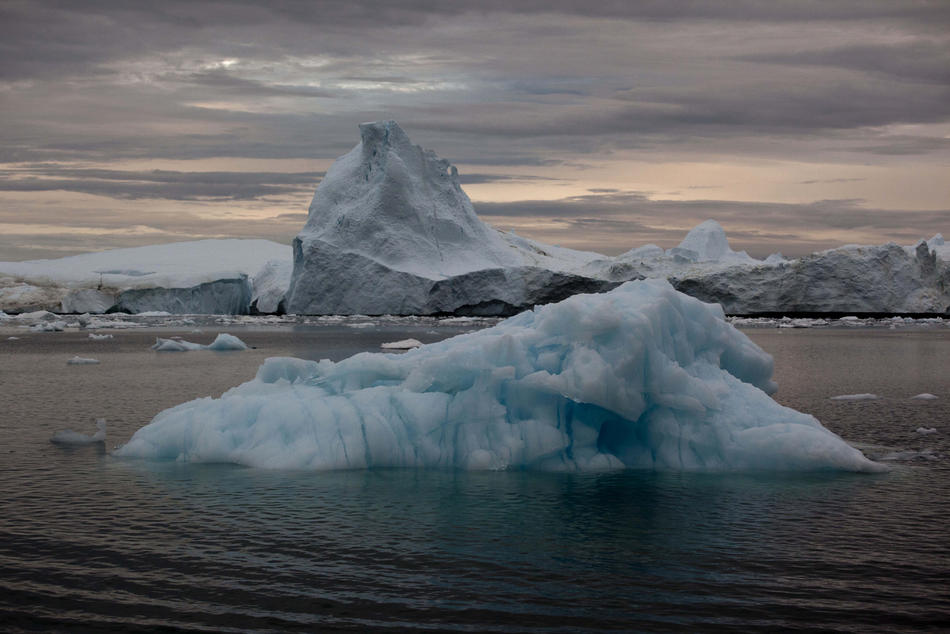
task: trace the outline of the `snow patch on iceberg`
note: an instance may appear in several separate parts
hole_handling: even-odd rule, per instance
[[[633,468],[668,470],[795,470],[834,469],[869,471],[881,468],[809,416],[779,405],[767,395],[774,390],[772,358],[724,320],[721,308],[678,294],[666,281],[631,282],[602,295],[579,295],[517,315],[491,328],[411,350],[404,354],[362,353],[338,363],[272,357],[261,366],[255,379],[225,393],[220,399],[201,398],[162,412],[114,454],[118,456],[198,462],[227,462],[266,468],[328,469],[414,466],[474,469],[528,468],[562,470]]]

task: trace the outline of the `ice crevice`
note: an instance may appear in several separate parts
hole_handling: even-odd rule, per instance
[[[430,467],[472,469],[598,470],[624,468],[667,470],[829,470],[873,471],[881,468],[809,415],[781,406],[768,395],[774,391],[772,358],[724,320],[721,308],[678,293],[664,280],[629,282],[605,294],[579,295],[520,314],[492,327],[398,354],[362,353],[339,362],[270,358],[259,368],[256,378],[214,399],[200,399],[164,411],[115,452],[117,456],[197,462],[229,462],[263,468],[329,469],[375,467]]]

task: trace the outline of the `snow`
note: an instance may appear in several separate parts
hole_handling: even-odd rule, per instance
[[[921,393],[910,398],[913,400],[936,400],[938,397],[935,395],[928,393]]]
[[[0,307],[18,310],[40,305],[65,312],[103,313],[120,299],[125,291],[149,289],[190,289],[206,285],[202,290],[211,291],[216,282],[223,280],[244,280],[250,296],[254,294],[248,279],[270,261],[277,260],[290,261],[291,253],[288,246],[265,240],[220,239],[163,244],[90,253],[56,259],[15,262],[0,262],[0,276],[9,276],[0,280]],[[146,307],[141,310],[165,310],[160,304]],[[155,301],[168,301],[166,297],[158,296]]]
[[[106,420],[101,418],[96,420],[96,426],[98,431],[92,436],[76,432],[72,430],[59,431],[50,438],[50,442],[58,444],[79,445],[83,445],[104,442],[106,437]]]
[[[237,337],[226,333],[220,333],[211,344],[205,345],[178,339],[160,338],[156,338],[156,342],[150,349],[161,352],[175,352],[205,350],[223,351],[240,350],[247,350],[247,345]]]
[[[419,347],[424,344],[420,341],[411,338],[393,342],[383,343],[379,346],[383,349],[402,350],[406,350]]]
[[[922,435],[928,435],[937,433],[937,429],[935,428],[917,427],[915,432]]]
[[[100,361],[96,359],[92,358],[87,358],[76,356],[74,356],[66,362],[68,366],[69,365],[95,365],[100,363]]]
[[[606,294],[577,296],[525,312],[489,328],[411,350],[403,354],[363,353],[337,363],[272,357],[259,368],[256,379],[232,389],[217,399],[201,398],[164,411],[115,452],[116,456],[192,462],[227,462],[264,468],[325,469],[384,467],[442,467],[468,469],[600,470],[626,468],[669,470],[835,470],[872,471],[882,469],[808,415],[781,406],[768,395],[774,391],[771,357],[724,320],[721,309],[678,293],[665,280],[628,283]]]
[[[854,401],[875,400],[880,399],[878,395],[870,393],[862,393],[858,394],[849,394],[830,397],[830,400],[839,401]]]

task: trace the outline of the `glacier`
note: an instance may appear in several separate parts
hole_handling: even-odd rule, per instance
[[[811,417],[778,404],[768,395],[775,390],[772,358],[725,321],[721,308],[678,293],[664,280],[630,282],[604,294],[576,296],[524,312],[493,327],[398,354],[362,353],[337,363],[286,358],[268,358],[251,381],[225,392],[219,399],[202,398],[163,411],[113,454],[118,457],[197,462],[224,462],[263,468],[324,470],[381,467],[435,467],[478,470],[523,469],[590,471],[627,468],[665,470],[830,470],[873,471],[883,469]]]

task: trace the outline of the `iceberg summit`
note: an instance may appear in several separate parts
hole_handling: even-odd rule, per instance
[[[226,392],[220,399],[201,398],[162,412],[113,454],[117,456],[188,462],[223,462],[266,468],[325,470],[382,467],[430,467],[472,469],[602,470],[628,468],[664,470],[830,470],[873,471],[881,468],[810,416],[777,404],[768,394],[774,391],[772,358],[725,321],[721,308],[678,293],[664,280],[629,282],[607,293],[575,296],[516,315],[488,329],[427,345],[402,354],[361,353],[339,363],[270,357],[259,369],[255,379]]]

